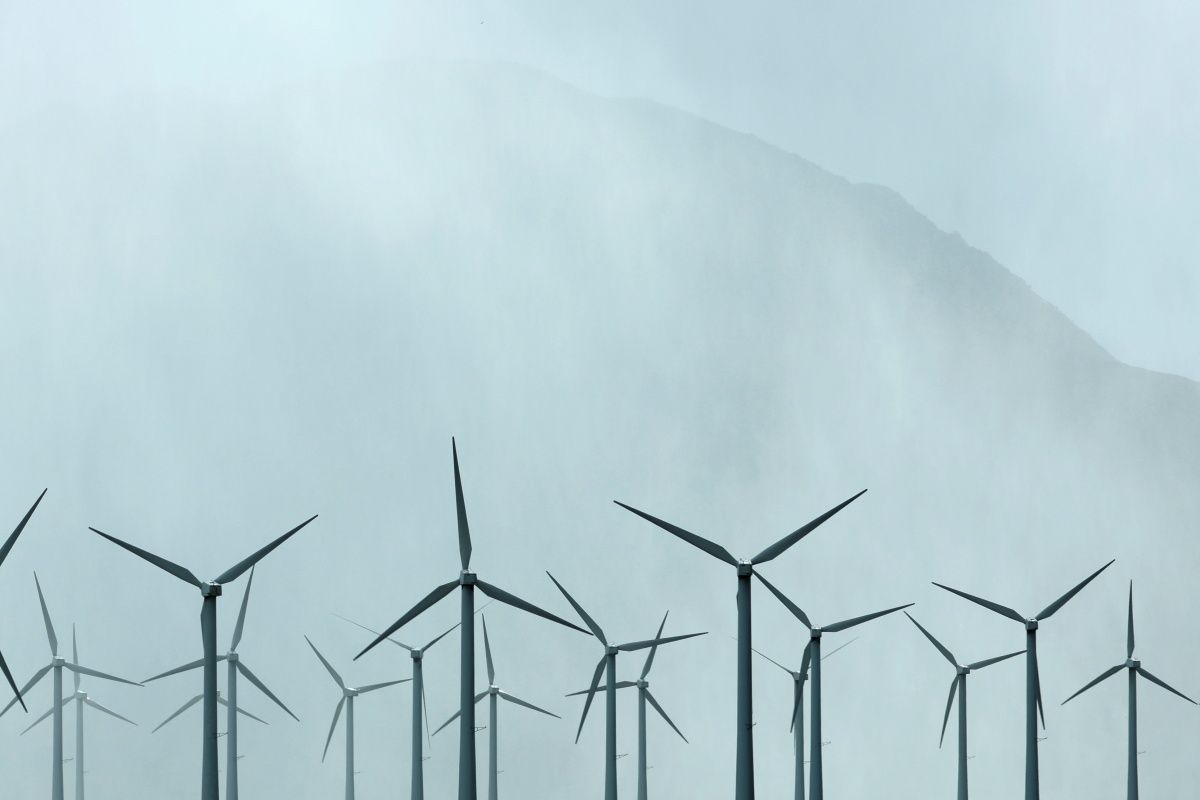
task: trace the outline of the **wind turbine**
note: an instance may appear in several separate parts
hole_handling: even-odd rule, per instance
[[[223,660],[227,662],[227,741],[226,800],[238,800],[238,768],[236,755],[238,747],[238,730],[236,710],[238,706],[238,675],[241,674],[298,723],[298,719],[287,707],[242,661],[237,651],[242,636],[250,591],[252,586],[255,568],[251,567],[228,654],[217,656],[218,661]],[[201,658],[147,679],[143,682],[148,683],[169,676],[185,672],[203,666],[206,659]]]
[[[412,764],[411,773],[411,800],[423,800],[423,765],[424,759],[422,739],[422,724],[426,729],[426,735],[429,736],[423,684],[423,658],[427,651],[435,644],[461,624],[457,623],[420,648],[414,648],[391,637],[387,637],[387,641],[408,651],[412,661],[412,699],[413,707],[411,737]],[[334,615],[376,635],[380,633],[339,615]]]
[[[593,699],[597,691],[602,673],[606,673],[606,737],[605,760],[605,800],[617,800],[616,768],[617,755],[616,748],[616,657],[619,652],[630,652],[703,635],[707,632],[700,632],[619,644],[610,644],[599,626],[553,576],[548,571],[547,574],[604,647],[604,653],[597,665],[589,688],[575,739],[577,743]]]
[[[503,699],[509,702],[557,718],[561,717],[503,691],[496,682],[495,673],[485,618],[482,618],[489,688],[475,696],[475,702],[482,700],[486,695],[489,699],[489,785],[488,796],[489,800],[498,800],[498,736],[497,729],[498,699]],[[434,732],[434,736],[460,716],[460,712],[456,712]]]
[[[751,576],[755,574],[754,567],[777,557],[867,491],[863,490],[779,540],[752,558],[739,560],[718,544],[618,501],[613,502],[736,569],[738,581],[737,603],[738,611],[738,639],[735,800],[754,800],[752,672],[751,660],[752,642]]]
[[[47,491],[45,488],[0,548],[0,565],[4,562],[22,532]],[[12,674],[1,652],[0,653],[0,671],[2,671],[16,698],[20,703],[23,710],[29,712],[21,696]]]
[[[1137,703],[1136,680],[1138,675],[1184,699],[1196,705],[1193,700],[1142,668],[1141,661],[1133,658],[1135,644],[1131,580],[1130,584],[1127,632],[1127,660],[1107,670],[1065,700],[1062,705],[1124,669],[1128,674],[1128,745],[1127,796],[1128,800],[1138,800],[1137,736]]]
[[[757,577],[771,592],[810,632],[809,642],[805,651],[806,660],[811,666],[812,693],[810,755],[810,797],[814,800],[823,800],[823,776],[821,726],[821,658],[820,647],[823,634],[840,632],[866,622],[914,605],[910,603],[860,616],[823,626],[813,626],[805,613],[760,574],[756,573]]]
[[[649,690],[648,675],[653,663],[657,648],[657,644],[651,646],[638,681],[619,681],[614,685],[617,690],[633,687],[638,687],[638,800],[648,800],[648,778],[647,743],[646,706],[648,702],[686,744],[687,739],[669,717]],[[669,611],[668,610],[659,626],[655,639],[661,640],[662,634]],[[594,692],[590,689],[572,693],[567,696],[575,696]]]
[[[46,716],[52,716],[52,760],[51,793],[52,800],[63,800],[64,795],[63,780],[63,730],[62,709],[65,705],[62,688],[62,670],[66,668],[77,675],[84,674],[104,679],[136,686],[140,684],[70,662],[58,655],[58,642],[36,573],[34,577],[51,653],[51,662],[39,670],[20,691],[19,696],[23,697],[48,673],[52,673],[53,695],[52,707]],[[0,713],[0,717],[16,703],[14,698]]]
[[[967,677],[971,672],[1019,655],[1025,651],[1018,651],[964,665],[960,665],[951,652],[930,633],[905,611],[905,614],[943,656],[954,666],[956,673],[952,681],[945,711],[943,724],[938,748],[942,746],[950,712],[957,693],[958,701],[958,763],[957,794],[958,800],[968,800],[967,743]]]
[[[1037,719],[1040,714],[1043,730],[1045,726],[1042,704],[1036,646],[1039,624],[1049,618],[1095,578],[1112,564],[1115,558],[1087,577],[1032,618],[1024,618],[1015,610],[933,581],[937,586],[978,604],[1023,625],[1026,631],[1026,722],[1025,800],[1040,800],[1038,752],[1037,747]]]
[[[84,730],[83,718],[85,705],[135,726],[134,722],[99,704],[80,688],[81,680],[79,673],[73,673],[74,687],[74,695],[63,700],[62,707],[74,701],[76,722],[75,741],[75,800],[84,800]],[[50,709],[23,731],[21,736],[52,715],[54,709]],[[74,624],[72,630],[72,657],[74,664],[79,662]]]
[[[345,780],[345,800],[354,800],[355,795],[354,776],[354,703],[356,696],[408,681],[411,679],[395,680],[358,687],[348,687],[340,676],[306,636],[306,640],[342,692],[342,696],[336,707],[322,757],[322,763],[325,759],[332,737],[344,705],[346,710],[346,749]]]
[[[234,581],[281,544],[315,519],[314,515],[208,582],[202,581],[185,568],[92,527],[92,531],[200,590],[203,600],[201,616],[201,626],[203,645],[203,715],[201,800],[219,800],[217,737],[217,631],[216,604],[224,584]]]
[[[790,731],[794,737],[794,800],[805,800],[805,783],[803,767],[805,760],[804,756],[803,711],[803,690],[808,678],[810,654],[806,646],[799,671],[793,671],[754,648],[754,652],[789,674],[793,680],[794,697]],[[836,653],[853,643],[859,637],[855,637],[822,656],[822,661],[826,660]]]
[[[461,571],[457,578],[434,589],[358,654],[356,660],[406,624],[458,588],[461,594],[460,669],[460,712],[463,721],[459,733],[459,765],[458,794],[459,800],[476,800],[476,760],[474,736],[475,719],[474,710],[474,591],[476,587],[493,599],[581,632],[587,632],[567,621],[535,606],[498,587],[478,579],[477,575],[469,569],[472,546],[461,481],[456,445],[452,438],[452,447]]]

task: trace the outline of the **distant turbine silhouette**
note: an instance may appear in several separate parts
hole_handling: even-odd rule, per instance
[[[475,702],[479,702],[485,696],[489,698],[489,781],[488,796],[489,800],[498,800],[498,699],[503,699],[509,702],[559,719],[559,716],[503,691],[495,680],[495,673],[485,617],[482,619],[489,686],[487,690],[476,695]],[[456,712],[434,732],[434,736],[460,716],[460,712]]]
[[[648,702],[686,744],[687,739],[669,717],[650,691],[647,678],[653,663],[658,644],[651,646],[638,681],[619,681],[614,685],[617,690],[634,687],[638,688],[638,800],[648,800],[648,781],[647,742],[646,707]],[[661,622],[655,637],[655,641],[662,641],[662,634],[669,610]],[[574,696],[596,693],[590,689],[586,689],[567,696]]]
[[[583,629],[508,592],[481,580],[469,569],[472,547],[455,441],[452,438],[452,447],[461,571],[457,579],[437,587],[389,627],[355,657],[357,659],[449,594],[457,587],[461,590],[460,675],[460,713],[464,722],[460,725],[458,800],[477,800],[476,761],[474,734],[475,721],[474,708],[474,591],[476,587],[493,599],[581,632],[586,633]]]
[[[943,656],[955,667],[956,673],[952,681],[945,711],[943,724],[938,748],[942,746],[950,712],[957,693],[958,701],[958,765],[957,796],[958,800],[968,800],[967,743],[967,677],[971,672],[1019,655],[1025,651],[1018,651],[961,666],[951,652],[910,615],[905,614]]]
[[[17,540],[48,490],[44,489],[0,548],[0,564],[2,564],[14,546]],[[11,688],[14,695],[21,705],[24,711],[28,712],[12,674],[5,660],[2,652],[0,652],[0,670]]]
[[[911,603],[852,618],[824,626],[813,626],[804,612],[772,584],[760,574],[756,573],[757,577],[771,592],[809,631],[809,642],[805,650],[806,660],[811,667],[812,693],[810,755],[810,796],[812,800],[823,800],[823,773],[821,728],[822,724],[821,710],[821,660],[820,646],[823,634],[840,632],[866,622],[912,606]]]
[[[92,527],[92,531],[176,577],[200,589],[203,599],[201,622],[203,646],[203,710],[201,800],[219,800],[217,737],[217,631],[216,602],[222,591],[222,586],[235,580],[289,538],[316,519],[314,515],[227,570],[211,581],[205,582],[183,567]]]
[[[64,761],[74,760],[75,768],[75,800],[84,800],[85,794],[84,773],[84,705],[88,706],[123,721],[136,726],[134,722],[99,704],[80,688],[81,682],[80,673],[72,672],[75,693],[62,701],[62,708],[74,701],[76,722],[75,741],[75,757]],[[75,664],[79,663],[75,629],[73,624],[72,629],[72,659]],[[54,709],[50,709],[22,732],[22,735],[52,715]]]
[[[325,760],[331,740],[344,705],[346,710],[346,749],[345,780],[345,800],[354,800],[355,795],[354,768],[354,701],[357,696],[390,686],[409,681],[410,679],[393,680],[360,687],[348,687],[337,672],[307,637],[305,639],[343,693],[335,709],[321,761]]]
[[[401,642],[392,637],[387,637],[387,641],[408,651],[412,661],[412,701],[413,707],[411,733],[411,761],[411,800],[424,800],[422,727],[424,723],[426,737],[430,737],[428,725],[428,713],[425,707],[425,696],[423,678],[423,662],[425,653],[435,644],[462,623],[457,623],[420,648],[415,648]],[[341,619],[378,636],[379,632],[336,614]]]
[[[252,567],[248,579],[228,654],[217,656],[218,661],[223,660],[227,662],[227,727],[226,742],[227,746],[226,793],[227,800],[238,800],[238,768],[236,754],[238,747],[238,727],[236,710],[238,706],[238,678],[239,672],[294,720],[300,721],[242,661],[237,651],[242,636],[250,592],[256,568]],[[204,665],[205,659],[201,658],[146,679],[145,684],[165,677],[186,672]]]
[[[617,800],[616,769],[617,754],[616,749],[616,657],[619,652],[629,652],[704,635],[705,632],[694,633],[619,644],[609,644],[602,630],[598,625],[553,576],[547,572],[547,574],[604,647],[605,651],[597,665],[589,689],[584,692],[586,698],[575,741],[577,742],[594,696],[597,691],[602,673],[606,673],[606,738],[605,761],[605,800]]]
[[[1139,792],[1138,788],[1137,741],[1137,704],[1136,681],[1138,675],[1182,698],[1194,704],[1196,702],[1142,668],[1140,660],[1133,659],[1135,644],[1131,580],[1129,592],[1127,635],[1127,660],[1107,670],[1065,700],[1062,705],[1124,669],[1128,674],[1128,752],[1127,775],[1127,800],[1137,800]]]
[[[1049,618],[1095,578],[1112,564],[1115,558],[1093,573],[1041,611],[1036,617],[1026,619],[1012,609],[936,582],[934,585],[958,595],[1003,616],[1023,624],[1026,630],[1026,749],[1025,772],[1025,800],[1040,800],[1038,751],[1037,746],[1037,721],[1040,714],[1043,730],[1045,725],[1041,694],[1036,645],[1039,623]]]
[[[64,701],[62,689],[62,670],[66,668],[77,675],[83,674],[140,687],[138,683],[84,667],[75,662],[69,662],[58,654],[58,642],[36,573],[34,577],[51,653],[51,662],[37,671],[20,692],[20,697],[24,696],[48,673],[52,675],[53,697],[51,709],[33,724],[48,716],[52,717],[52,759],[51,800],[63,800],[64,795],[63,778],[63,730],[62,709],[70,699]],[[0,711],[0,717],[16,703],[16,698]]]
[[[803,695],[804,685],[808,679],[810,652],[806,646],[802,657],[801,668],[794,672],[755,648],[754,652],[786,672],[793,678],[794,699],[790,726],[794,739],[794,800],[804,800],[805,794],[804,764],[806,763],[804,751],[804,716]],[[855,637],[822,656],[822,661],[826,660],[855,641],[859,637]]]
[[[723,546],[618,501],[613,502],[736,569],[738,580],[737,604],[738,610],[738,643],[736,745],[735,800],[753,800],[754,795],[752,671],[751,662],[752,644],[751,577],[754,573],[753,567],[776,558],[867,491],[863,490],[779,540],[749,560],[737,560]]]

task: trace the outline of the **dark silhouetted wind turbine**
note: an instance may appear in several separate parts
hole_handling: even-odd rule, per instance
[[[821,728],[822,724],[821,709],[821,657],[820,647],[823,634],[840,632],[866,622],[912,606],[911,603],[848,619],[825,626],[813,626],[804,612],[772,584],[760,574],[756,573],[757,577],[771,592],[809,631],[809,642],[805,651],[806,661],[811,667],[812,694],[810,748],[810,797],[814,800],[823,800],[823,773]]]
[[[738,610],[738,642],[735,800],[754,800],[752,671],[751,662],[752,644],[751,577],[754,573],[754,567],[777,557],[867,491],[863,490],[779,540],[749,560],[738,560],[723,547],[709,540],[618,501],[613,502],[736,569],[738,580],[737,606]]]
[[[1124,669],[1128,674],[1128,743],[1127,796],[1128,800],[1138,800],[1137,734],[1137,703],[1136,680],[1138,675],[1195,705],[1194,700],[1175,689],[1143,668],[1140,661],[1133,658],[1135,643],[1131,580],[1129,594],[1127,633],[1127,660],[1107,670],[1065,700],[1062,705]]]
[[[58,655],[58,642],[36,573],[34,577],[51,653],[51,663],[39,669],[20,691],[20,696],[24,696],[48,673],[52,675],[53,697],[51,709],[35,723],[47,716],[52,717],[52,800],[63,800],[64,795],[63,780],[63,728],[62,709],[70,699],[64,701],[62,687],[62,669],[67,669],[76,674],[85,674],[104,679],[136,686],[140,684],[70,662]],[[0,712],[0,716],[7,712],[15,703],[15,698]]]
[[[956,673],[951,685],[938,747],[942,746],[950,712],[957,694],[958,702],[958,762],[957,795],[958,800],[968,800],[967,741],[967,677],[971,672],[1019,655],[1025,651],[1018,651],[961,666],[950,651],[943,645],[926,629],[906,612],[907,616],[942,655],[954,666]]]
[[[237,763],[238,737],[237,710],[238,706],[238,678],[239,672],[294,720],[300,721],[242,661],[237,650],[242,637],[249,597],[255,568],[251,567],[228,654],[218,656],[217,660],[227,661],[227,724],[226,741],[227,747],[226,800],[239,800]],[[147,683],[169,676],[186,672],[204,665],[204,657],[146,679]]]
[[[354,800],[355,795],[354,776],[354,701],[357,696],[411,680],[406,678],[357,687],[348,687],[337,672],[307,637],[305,639],[343,693],[335,709],[322,757],[323,762],[344,705],[346,712],[346,748],[345,779],[345,800]]]
[[[804,717],[803,694],[804,686],[808,679],[810,652],[806,646],[802,657],[801,668],[794,672],[755,648],[754,652],[789,674],[793,680],[794,697],[790,727],[794,740],[794,800],[805,800],[804,764],[806,763],[804,749]],[[822,661],[826,660],[855,641],[859,637],[855,637],[822,656]]]
[[[44,489],[0,548],[0,565],[5,560],[43,498],[48,490]],[[0,669],[11,688],[15,697],[25,711],[28,711],[2,653],[0,651]]]
[[[476,573],[469,570],[472,547],[455,441],[452,438],[452,447],[461,571],[459,577],[434,589],[358,654],[357,659],[449,594],[457,587],[461,593],[460,712],[463,721],[460,725],[458,800],[477,800],[476,758],[474,735],[475,720],[474,709],[474,591],[476,587],[493,599],[583,633],[587,631],[516,596],[491,584],[478,579]]]
[[[216,602],[222,591],[222,586],[235,580],[281,544],[315,519],[318,515],[314,515],[208,582],[202,581],[190,571],[181,566],[94,528],[89,529],[185,582],[199,588],[203,598],[201,621],[203,648],[203,711],[201,800],[219,800],[217,737],[217,631]]]
[[[424,656],[431,647],[459,626],[460,622],[456,624],[420,648],[414,648],[392,637],[387,637],[387,641],[408,651],[412,661],[412,701],[413,707],[411,733],[412,766],[411,771],[411,800],[424,800],[423,766],[424,758],[422,738],[422,728],[424,724],[427,737],[429,733],[423,679],[423,664]],[[378,636],[379,632],[336,614],[341,619]]]
[[[577,742],[594,696],[597,691],[602,673],[606,673],[606,736],[605,759],[605,800],[617,800],[616,767],[617,756],[616,747],[616,657],[618,652],[630,652],[699,636],[706,632],[701,632],[611,645],[598,625],[553,576],[546,573],[585,622],[606,650],[597,665],[589,688],[583,692],[577,692],[572,695],[587,694],[575,741]]]
[[[556,718],[560,717],[529,702],[516,697],[502,690],[496,682],[495,673],[486,623],[486,618],[482,618],[489,688],[475,696],[475,702],[482,700],[485,696],[489,698],[489,777],[488,796],[489,800],[498,800],[498,699],[503,699],[509,702]],[[456,712],[434,732],[434,736],[460,716],[460,712]]]
[[[1042,703],[1036,646],[1039,623],[1049,618],[1096,577],[1113,563],[1114,559],[1087,577],[1032,618],[1025,618],[1013,609],[935,582],[934,585],[949,591],[1023,625],[1026,630],[1026,747],[1025,774],[1025,800],[1040,800],[1038,752],[1037,745],[1037,721],[1040,714],[1043,729],[1045,725]]]
[[[99,704],[80,688],[81,680],[79,672],[73,672],[74,694],[62,701],[62,708],[74,701],[76,722],[74,763],[75,771],[75,800],[84,800],[85,795],[84,774],[84,706],[86,705],[125,722],[137,726],[134,722]],[[74,625],[72,631],[72,659],[74,663],[79,664],[78,651]],[[52,716],[54,709],[50,709],[25,729],[21,735],[27,732],[44,720]]]

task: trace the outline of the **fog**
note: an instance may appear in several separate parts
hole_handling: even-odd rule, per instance
[[[200,656],[197,591],[87,532],[90,524],[212,577],[314,512],[321,517],[259,565],[240,653],[303,722],[296,724],[244,682],[241,703],[271,725],[240,725],[242,793],[266,799],[338,796],[343,780],[340,735],[319,763],[338,690],[304,643],[307,634],[352,684],[409,676],[409,658],[390,646],[350,661],[370,639],[332,614],[383,627],[458,570],[449,436],[457,436],[479,576],[570,619],[571,611],[542,571],[550,569],[617,641],[648,638],[669,607],[668,633],[710,632],[659,650],[652,679],[655,694],[691,743],[650,719],[651,791],[662,797],[725,797],[733,785],[735,584],[728,568],[611,504],[619,498],[749,556],[862,487],[868,494],[762,571],[820,623],[902,603],[965,661],[1022,648],[1018,626],[929,585],[937,579],[1032,614],[1111,558],[1118,562],[1042,628],[1039,645],[1047,728],[1040,756],[1046,797],[1100,797],[1125,779],[1125,693],[1114,680],[1059,709],[1060,701],[1123,656],[1126,591],[1134,579],[1139,651],[1146,667],[1186,693],[1200,647],[1187,596],[1197,564],[1197,385],[1144,367],[1196,373],[1190,233],[1175,225],[1195,205],[1182,179],[1195,156],[1098,134],[1075,145],[1091,110],[1047,111],[1064,78],[1005,75],[957,32],[990,30],[999,49],[1048,37],[1087,38],[1061,21],[1014,41],[992,12],[971,4],[918,37],[923,8],[895,27],[805,10],[806,38],[791,42],[776,7],[729,12],[623,6],[567,12],[552,5],[300,5],[211,5],[188,14],[132,3],[106,13],[56,4],[3,10],[0,233],[4,246],[2,509],[14,525],[44,485],[49,494],[0,573],[1,646],[20,683],[49,659],[31,574],[36,568],[61,642],[76,622],[84,664],[139,680]],[[843,797],[923,796],[951,790],[956,763],[936,742],[951,670],[906,619],[894,615],[862,627],[824,671],[826,787]],[[497,604],[485,610],[502,687],[563,717],[501,708],[501,786],[505,796],[546,798],[600,794],[603,716],[594,708],[577,746],[578,697],[601,653],[596,641]],[[88,789],[92,797],[159,798],[194,793],[199,764],[198,711],[148,732],[200,689],[196,672],[133,689],[86,678],[83,688],[140,727],[88,717]],[[971,679],[971,787],[978,798],[1012,798],[1022,784],[1024,675],[1017,659]],[[1149,797],[1188,797],[1200,774],[1191,756],[1200,728],[1195,708],[1149,685],[1140,694],[1141,785]],[[355,713],[359,797],[407,796],[410,698],[405,684],[361,699]],[[791,790],[790,680],[763,660],[755,665],[757,780],[763,798]],[[14,797],[48,790],[49,727],[17,734],[50,704],[43,685],[0,720],[0,765]],[[754,643],[777,660],[798,666],[805,631],[757,586]],[[451,635],[425,662],[432,726],[456,711],[458,641]],[[868,54],[888,30],[917,37],[932,64],[972,56],[953,81],[920,59],[850,58],[849,41]],[[429,797],[451,797],[458,764],[455,725],[436,735],[425,770]],[[425,642],[458,619],[449,599],[403,630],[403,641]],[[227,648],[245,579],[224,589],[217,641]],[[619,698],[620,753],[636,748],[635,697]],[[1058,132],[1044,147],[1021,147],[1004,126]],[[1154,163],[1134,197],[1117,195],[1140,158]],[[1194,124],[1183,109],[1160,133],[1173,143]],[[979,112],[930,126],[967,94]],[[636,787],[634,756],[619,760],[622,793]],[[1117,166],[1094,184],[1075,179],[1100,160]],[[1019,28],[1033,6],[1016,4],[1004,24]],[[643,658],[622,655],[621,677],[635,677]]]

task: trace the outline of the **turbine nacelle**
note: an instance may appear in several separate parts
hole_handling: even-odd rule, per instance
[[[343,687],[343,696],[346,698],[351,698],[359,696],[360,692],[359,690],[351,687]]]
[[[466,570],[460,572],[459,585],[464,586],[471,586],[475,585],[477,581],[477,577],[476,573]]]
[[[60,668],[64,666],[67,662],[65,658],[61,656],[53,656],[51,662],[51,666],[56,668]]]
[[[961,676],[965,676],[971,673],[970,667],[961,665],[956,666],[957,675]]]
[[[210,581],[204,584],[199,588],[203,597],[218,597],[222,595],[222,584]]]
[[[608,656],[616,656],[619,651],[618,647],[610,645],[605,648],[605,654]]]
[[[649,687],[649,682],[643,679],[635,682],[635,685],[637,688],[645,690]]]
[[[817,627],[810,628],[810,640],[817,640],[821,639],[823,632],[821,628]]]
[[[236,664],[239,660],[239,655],[234,650],[226,654],[226,660],[230,663]]]
[[[1135,670],[1140,668],[1140,660],[1130,658],[1126,660],[1123,666],[1129,669]]]
[[[73,695],[77,699],[86,701],[88,698],[88,694],[81,690],[76,690]]]
[[[423,657],[423,650],[419,649],[411,649],[410,652],[410,656],[413,661],[422,661]]]
[[[1039,623],[1037,619],[1030,618],[1025,621],[1025,627],[1027,631],[1035,631],[1039,628]]]
[[[498,686],[493,684],[488,687],[487,693],[494,696],[499,695],[501,690]]]
[[[748,577],[753,575],[753,564],[751,561],[742,559],[737,564],[737,575],[740,577]]]

